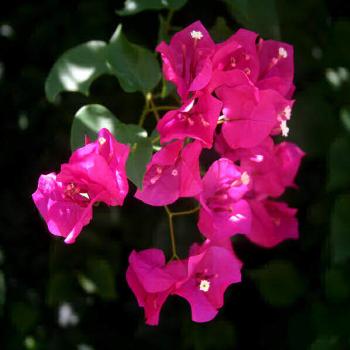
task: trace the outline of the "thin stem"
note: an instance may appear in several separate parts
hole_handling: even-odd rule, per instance
[[[160,135],[156,136],[155,138],[153,138],[151,142],[153,143],[151,144],[156,144],[160,139]]]
[[[171,27],[171,21],[175,11],[172,9],[170,10],[169,10],[168,14],[165,20],[165,26],[164,24],[165,30],[164,28],[165,35],[168,35],[169,33],[169,31]]]
[[[154,103],[154,108],[151,108],[147,109],[147,113],[154,111],[154,110],[159,111],[165,111],[177,109],[179,108],[176,106],[172,106],[168,105],[164,106],[156,106]]]
[[[149,104],[150,102],[151,109],[154,115],[157,122],[159,121],[160,117],[156,106],[153,100],[152,95],[150,99],[149,100]]]
[[[197,212],[198,210],[199,212],[200,207],[198,206],[190,210],[184,211],[175,212],[171,212],[172,216],[176,216],[189,215]]]
[[[146,117],[149,112],[149,99],[148,95],[145,95],[145,102],[143,110],[141,115],[139,121],[138,125],[141,126],[143,126],[144,122]]]
[[[177,256],[174,228],[173,221],[173,217],[177,216],[188,215],[192,214],[196,212],[201,208],[198,206],[190,210],[185,211],[173,212],[172,212],[168,206],[164,206],[166,212],[168,217],[169,225],[170,235],[172,250],[172,258],[169,260],[178,259],[179,259],[178,254]]]
[[[174,216],[168,207],[169,206],[165,206],[165,209],[167,213],[168,217],[170,233],[171,244],[172,248],[172,258],[170,259],[179,259],[178,255],[177,255],[175,238],[173,222],[172,217]]]

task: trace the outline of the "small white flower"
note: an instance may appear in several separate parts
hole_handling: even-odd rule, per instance
[[[203,35],[201,31],[196,31],[194,30],[190,33],[192,38],[197,40],[201,40],[203,37]]]

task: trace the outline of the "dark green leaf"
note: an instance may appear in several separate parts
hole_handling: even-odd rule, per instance
[[[329,173],[328,190],[335,190],[339,189],[350,188],[350,137],[342,137],[336,139],[331,146],[330,150],[329,165]]]
[[[350,195],[342,195],[337,198],[335,204],[334,209],[332,214],[331,225],[331,246],[333,259],[335,263],[341,263],[346,261],[350,256]]]
[[[108,61],[111,67],[112,73],[116,75],[124,91],[129,92],[134,92],[139,91],[146,93],[152,90],[158,83],[161,77],[159,64],[154,53],[138,45],[129,42],[122,32],[122,26],[119,25],[111,39],[108,49]]]
[[[17,302],[11,305],[11,320],[12,324],[16,327],[19,332],[25,333],[31,330],[35,326],[38,316],[38,312],[35,307],[28,303],[21,302]]]
[[[350,282],[346,273],[339,268],[334,268],[327,271],[325,275],[325,286],[327,297],[332,301],[336,302],[340,302],[345,300],[350,297]]]
[[[66,272],[56,273],[50,278],[48,285],[47,297],[47,301],[49,305],[56,305],[64,301],[71,301],[75,299],[79,296],[79,287],[76,278],[72,275]]]
[[[124,7],[122,10],[118,10],[117,13],[122,16],[134,15],[135,14],[147,10],[160,10],[166,8],[176,10],[182,7],[188,0],[126,0],[124,3]]]
[[[235,345],[236,339],[236,334],[234,326],[230,322],[224,321],[219,321],[217,320],[213,322],[208,324],[196,324],[194,323],[186,325],[186,329],[184,329],[184,343],[186,349],[203,350],[218,350],[233,349]]]
[[[233,33],[231,28],[229,28],[224,17],[217,17],[216,21],[214,25],[210,30],[210,33],[212,37],[215,42],[221,42],[225,40],[230,37]]]
[[[275,0],[223,0],[227,5],[228,9],[233,17],[246,28],[257,32],[266,39],[278,39],[280,36],[279,22],[278,15],[276,8]]]
[[[287,306],[293,303],[303,294],[305,287],[303,280],[293,265],[287,261],[280,261],[276,260],[257,270],[251,272],[251,276],[255,281],[262,296],[268,303],[274,306]]]
[[[49,101],[53,102],[55,98],[60,92],[68,91],[80,92],[88,96],[90,86],[93,81],[100,76],[106,73],[109,73],[109,69],[106,63],[106,43],[102,41],[89,41],[89,42],[82,44],[67,51],[56,61],[47,78],[45,85],[45,89],[46,95]]]
[[[343,108],[341,111],[340,116],[343,123],[345,129],[350,132],[350,108]]]
[[[2,308],[5,303],[6,291],[6,287],[4,275],[2,271],[0,271],[0,313],[1,315]]]
[[[108,263],[104,260],[97,259],[93,259],[88,261],[86,274],[88,279],[92,281],[96,289],[90,292],[95,292],[102,298],[106,300],[114,299],[116,297],[115,282],[115,278],[114,273],[112,269]]]

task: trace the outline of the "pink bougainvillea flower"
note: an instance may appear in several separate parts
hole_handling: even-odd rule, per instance
[[[260,70],[259,79],[257,85],[260,89],[273,89],[275,90],[287,98],[291,98],[294,91],[293,79],[294,77],[294,58],[293,47],[290,45],[285,43],[272,40],[260,40],[259,47]]]
[[[213,63],[213,76],[219,72],[228,72],[234,70],[240,70],[254,83],[256,82],[259,74],[259,59],[257,51],[256,42],[258,34],[244,29],[241,29],[224,42],[216,45],[216,49],[212,59]]]
[[[252,213],[252,224],[250,233],[246,237],[256,244],[268,248],[273,247],[287,239],[298,239],[298,222],[296,218],[297,209],[289,208],[286,203],[280,202],[276,202],[269,200],[249,200]]]
[[[233,150],[229,148],[222,148],[222,155],[234,161],[239,161],[241,170],[249,173],[252,179],[252,188],[255,197],[261,198],[265,198],[269,196],[274,197],[279,197],[285,191],[286,187],[295,187],[294,181],[302,159],[304,152],[293,143],[285,142],[275,145],[269,136],[259,146],[248,149],[241,149]],[[222,143],[219,143],[219,148],[222,147]]]
[[[220,241],[228,238],[238,233],[248,233],[250,229],[250,209],[247,201],[242,198],[249,188],[250,184],[250,178],[247,172],[240,172],[233,162],[224,158],[222,158],[212,164],[203,178],[203,191],[200,193],[199,198],[201,205],[198,226],[202,234],[214,241]]]
[[[202,148],[200,142],[196,141],[189,144],[183,147],[183,141],[176,141],[166,145],[161,150],[154,154],[152,159],[147,168],[143,183],[142,190],[138,189],[135,195],[135,197],[150,205],[157,206],[161,206],[171,204],[181,197],[192,197],[198,194],[202,190],[199,168],[199,158]]]
[[[125,170],[125,165],[129,152],[129,147],[117,142],[107,129],[102,129],[99,133],[96,141],[74,151],[68,163],[62,165],[61,171],[57,176],[54,172],[40,177],[37,191],[33,195],[33,199],[41,214],[47,223],[50,232],[55,235],[65,237],[65,243],[73,243],[83,227],[88,224],[92,217],[92,205],[97,202],[103,202],[109,205],[122,205],[128,190],[128,185]]]
[[[216,93],[223,104],[223,114],[225,118],[222,128],[222,132],[226,142],[232,148],[248,148],[256,146],[272,133],[276,133],[276,126],[281,126],[277,130],[286,136],[288,133],[286,122],[290,115],[292,101],[287,100],[273,90],[260,90],[250,84],[243,84],[232,87],[228,85],[222,86],[216,89]],[[288,108],[288,115],[284,115]]]
[[[165,257],[162,251],[158,249],[148,249],[141,252],[132,252],[129,258],[129,266],[126,274],[126,278],[129,286],[135,295],[137,299],[139,306],[144,308],[145,314],[146,324],[151,325],[157,325],[159,321],[159,315],[162,307],[167,298],[174,290],[177,282],[186,278],[187,274],[186,269],[186,265],[181,261],[175,260],[167,264],[165,262]]]
[[[193,99],[188,102],[179,109],[177,110],[170,111],[158,122],[157,129],[160,135],[161,143],[172,141],[174,139],[178,139],[182,140],[188,137],[201,141],[204,147],[211,148],[212,144],[214,131],[221,111],[222,105],[220,101],[208,94],[205,94],[197,99]]]
[[[186,299],[190,303],[192,314],[192,320],[196,322],[206,322],[211,320],[216,316],[224,301],[224,294],[227,287],[234,283],[241,282],[241,271],[242,264],[233,253],[232,249],[227,249],[224,247],[211,245],[210,241],[206,241],[202,247],[197,245],[191,249],[191,255],[187,260],[187,279],[177,284],[176,289],[173,293]]]
[[[171,40],[169,45],[162,41],[155,50],[160,53],[163,61],[163,72],[166,79],[172,82],[176,85],[178,93],[183,100],[186,100],[189,92],[198,91],[205,87],[208,83],[211,77],[212,71],[212,66],[211,57],[214,51],[215,45],[209,34],[199,20],[174,35]]]

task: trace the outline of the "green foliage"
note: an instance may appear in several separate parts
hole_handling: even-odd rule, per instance
[[[67,91],[80,92],[88,96],[90,86],[93,81],[100,76],[110,72],[106,60],[106,43],[102,41],[90,41],[67,51],[56,61],[47,78],[45,86],[46,95],[49,101],[53,102],[58,94],[63,91]]]
[[[110,63],[112,72],[116,75],[124,91],[129,92],[134,92],[139,91],[146,93],[152,90],[158,83],[161,77],[159,64],[154,53],[138,45],[129,42],[122,32],[122,27],[120,24],[111,38],[107,53],[109,63]]]
[[[337,302],[342,302],[350,298],[350,282],[348,276],[346,272],[340,268],[333,268],[326,271],[325,278],[325,288],[327,297],[332,301]]]
[[[350,197],[349,193],[344,195],[341,195],[337,198],[334,206],[334,210],[332,214],[331,223],[331,232],[330,241],[332,252],[332,258],[335,263],[343,263],[347,261],[350,257]]]
[[[32,329],[36,324],[38,316],[38,310],[31,305],[27,303],[21,302],[16,302],[11,305],[11,318],[12,324],[16,327],[19,332],[26,333]]]
[[[332,144],[330,148],[329,163],[329,173],[328,190],[336,190],[350,188],[350,136],[346,136],[337,138]]]
[[[6,290],[5,278],[3,273],[0,269],[0,314],[1,316],[3,305],[5,304]]]
[[[105,300],[116,299],[115,278],[113,270],[107,261],[99,259],[90,259],[87,263],[86,277],[95,287],[92,293],[95,293]]]
[[[185,347],[186,349],[203,350],[218,350],[233,349],[235,345],[236,336],[235,329],[232,324],[226,321],[217,321],[217,320],[208,324],[195,324],[187,325],[186,330],[184,337]]]
[[[159,10],[166,9],[177,10],[184,6],[187,0],[126,0],[124,3],[124,8],[116,12],[122,16],[126,16],[133,15],[146,10]]]
[[[225,2],[230,13],[238,22],[248,29],[258,32],[263,37],[267,39],[273,38],[278,39],[280,35],[279,20],[278,14],[276,8],[275,0],[222,0]]]
[[[121,143],[131,145],[130,154],[127,161],[127,176],[135,185],[141,188],[144,174],[146,170],[146,166],[150,159],[152,154],[152,145],[151,141],[147,136],[147,132],[139,126],[134,124],[125,124],[120,121],[106,108],[100,105],[95,104],[82,107],[76,114],[72,124],[71,133],[71,144],[72,150],[83,146],[85,141],[85,136],[87,136],[92,140],[96,139],[98,131],[102,128],[107,128],[116,138]]]
[[[229,38],[232,34],[232,30],[227,24],[226,20],[222,17],[218,17],[214,25],[210,30],[210,33],[212,37],[215,42],[221,42]]]
[[[295,267],[288,261],[282,261],[274,260],[268,264],[250,273],[265,301],[270,304],[277,307],[289,306],[299,299],[302,295],[305,289],[305,284]]]

